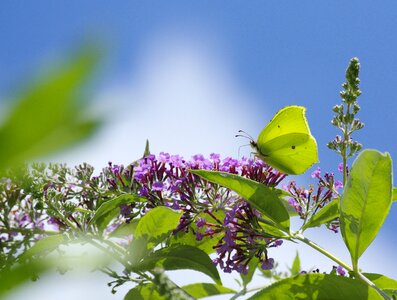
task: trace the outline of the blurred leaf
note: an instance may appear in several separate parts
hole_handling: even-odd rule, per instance
[[[340,276],[324,274],[303,274],[287,278],[279,281],[263,289],[248,299],[253,300],[279,299],[277,300],[301,299],[324,300],[328,300],[330,299],[337,300],[356,299],[367,300],[384,299],[375,290],[359,280]]]
[[[19,99],[15,100],[16,104],[12,108],[0,128],[0,169],[14,165],[30,159],[49,154],[74,144],[89,136],[99,124],[98,119],[88,117],[87,104],[82,101],[82,88],[97,64],[99,56],[97,51],[88,47],[73,57],[60,68],[33,84]]]
[[[194,298],[184,290],[172,281],[166,274],[162,268],[156,268],[150,272],[154,275],[153,282],[160,295],[165,296],[166,299],[179,300],[194,300]]]
[[[99,208],[96,211],[93,217],[89,223],[91,224],[96,223],[102,231],[116,216],[120,214],[120,205],[125,204],[136,202],[146,202],[146,199],[136,195],[130,194],[124,194],[120,196],[105,202],[101,204]]]
[[[292,276],[298,275],[301,269],[300,259],[299,256],[298,252],[297,252],[291,267],[290,271]]]
[[[376,236],[390,210],[392,199],[392,162],[389,153],[383,154],[375,150],[364,150],[358,156],[353,164],[352,169],[340,200],[340,226],[342,235],[351,255],[353,267],[357,269],[357,263],[359,258]]]
[[[69,240],[68,239],[64,234],[56,234],[58,235],[54,235],[46,237],[45,237],[39,240],[30,248],[23,253],[20,258],[22,260],[30,258],[35,255],[45,253],[43,252],[51,251],[55,250],[58,247],[63,243]]]
[[[129,291],[126,295],[125,294],[124,300],[144,300],[148,299],[155,300],[166,300],[166,297],[160,295],[153,284],[146,284],[142,285],[139,285],[130,290]]]
[[[183,245],[175,245],[158,250],[146,257],[139,263],[134,266],[132,270],[139,271],[143,271],[152,270],[156,267],[160,267],[166,270],[180,270],[187,269],[201,272],[211,277],[216,283],[221,284],[219,274],[215,266],[209,256],[203,251],[191,246]]]
[[[394,187],[393,190],[393,201],[395,201],[396,203],[397,199],[397,188]]]
[[[139,239],[143,238],[149,242],[152,242],[147,246],[153,247],[165,239],[176,228],[179,223],[180,218],[182,214],[164,206],[160,206],[152,209],[141,218],[137,226],[134,237],[135,239]]]
[[[335,198],[329,203],[321,209],[314,215],[308,220],[308,222],[301,228],[304,230],[311,227],[316,227],[331,221],[339,217],[339,199]]]
[[[26,282],[30,280],[36,279],[39,274],[48,270],[52,267],[52,266],[43,260],[35,260],[27,263],[16,265],[11,269],[6,269],[0,270],[0,299],[4,299],[3,297],[7,294],[12,290]]]
[[[271,188],[252,180],[233,174],[222,172],[199,170],[188,170],[192,173],[202,177],[209,181],[231,189],[245,199],[265,216],[280,227],[288,231],[290,222],[288,213],[281,199],[284,194],[282,191],[275,188]]]
[[[199,299],[211,296],[226,294],[236,293],[236,291],[226,287],[224,287],[221,285],[209,283],[193,283],[195,284],[190,284],[182,287],[185,291],[195,298]]]

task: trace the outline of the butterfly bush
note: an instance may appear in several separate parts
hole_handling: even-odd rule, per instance
[[[226,272],[237,271],[243,273],[248,271],[248,263],[254,257],[260,258],[265,269],[271,268],[267,254],[267,249],[281,244],[280,240],[270,237],[256,226],[259,213],[234,193],[227,189],[211,183],[189,172],[188,169],[215,170],[239,175],[262,183],[270,187],[278,185],[286,176],[258,159],[251,159],[243,158],[239,160],[229,157],[222,159],[219,154],[212,154],[207,158],[200,154],[194,155],[191,160],[185,160],[180,156],[162,152],[157,156],[149,155],[140,160],[129,169],[124,170],[123,166],[115,166],[110,164],[108,169],[105,173],[114,175],[108,180],[115,189],[118,185],[125,186],[125,177],[132,182],[135,189],[139,195],[147,199],[146,209],[164,205],[173,209],[184,212],[173,234],[181,232],[195,234],[196,239],[200,241],[204,238],[214,239],[217,243],[213,247],[218,255],[213,262]],[[134,207],[129,207],[130,212]],[[128,210],[124,206],[122,210]]]
[[[4,228],[0,234],[2,253],[9,253],[7,260],[13,260],[20,251],[27,248],[36,241],[50,232],[66,232],[75,227],[87,232],[91,232],[89,212],[96,209],[103,203],[124,194],[138,194],[143,201],[120,205],[120,212],[103,232],[109,237],[118,227],[141,217],[155,207],[164,206],[183,213],[173,234],[176,241],[184,235],[193,235],[197,242],[210,245],[217,255],[212,261],[226,273],[234,271],[246,274],[251,260],[258,260],[265,271],[274,267],[274,259],[269,256],[269,249],[276,248],[282,244],[282,240],[265,231],[260,225],[261,215],[258,211],[231,190],[209,182],[200,177],[189,172],[189,170],[214,170],[239,175],[261,183],[269,187],[275,187],[281,184],[287,176],[257,158],[223,158],[218,154],[213,153],[208,157],[198,154],[187,160],[180,156],[162,152],[156,156],[151,154],[126,166],[109,163],[98,175],[94,175],[94,168],[86,163],[73,168],[55,164],[48,165],[34,164],[18,176],[2,179],[0,186],[1,195],[0,202],[6,213],[2,214],[1,224]],[[332,173],[327,173],[322,178],[320,170],[316,170],[312,177],[318,181],[316,192],[311,184],[308,189],[298,187],[294,181],[284,184],[284,188],[290,193],[291,197],[288,202],[304,220],[335,198],[340,185]],[[132,236],[128,234],[119,244],[126,245],[130,244]],[[338,223],[334,221],[328,227],[337,232]]]

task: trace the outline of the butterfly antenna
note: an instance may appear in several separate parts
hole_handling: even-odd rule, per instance
[[[242,134],[238,134],[234,136],[237,137],[243,137],[248,139],[252,141],[254,140],[251,135],[250,135],[244,131],[242,130],[237,131],[240,133],[244,133]]]
[[[238,157],[240,160],[240,151],[242,147],[250,146],[250,144],[244,144],[246,145],[241,145],[238,149]]]

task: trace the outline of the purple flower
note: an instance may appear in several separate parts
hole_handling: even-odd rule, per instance
[[[213,236],[215,233],[215,231],[209,227],[206,227],[205,232],[205,234],[211,238],[213,238]]]
[[[321,177],[321,170],[319,166],[314,172],[312,172],[311,176],[312,178],[316,178],[320,179]]]
[[[51,225],[56,231],[59,230],[61,224],[62,226],[62,223],[57,219],[51,216],[47,221],[47,224]]]
[[[152,190],[155,191],[162,191],[164,190],[164,186],[163,182],[157,181],[158,182],[154,182],[152,186]]]
[[[295,208],[297,205],[298,207],[298,202],[293,198],[289,198],[288,201],[289,205],[293,206]]]
[[[120,213],[123,217],[127,218],[131,213],[132,212],[132,208],[131,205],[125,204],[121,204],[120,207]]]
[[[143,197],[147,197],[149,195],[149,191],[148,191],[147,187],[143,186],[138,190],[138,194]]]
[[[201,228],[206,225],[206,221],[202,218],[200,216],[196,222],[197,227],[200,228]]]
[[[298,213],[301,213],[302,212],[302,208],[296,200],[297,199],[291,198],[290,199],[289,197],[288,202]]]
[[[269,258],[264,260],[261,266],[263,270],[269,270],[273,268],[274,266],[274,260],[273,258]]]
[[[218,163],[219,165],[220,161],[220,154],[211,153],[210,155],[210,159],[215,163]]]
[[[238,264],[235,268],[236,271],[240,273],[245,275],[248,274],[248,266],[244,264]]]
[[[338,171],[342,173],[343,171],[343,163],[339,163],[338,166]]]
[[[138,162],[139,164],[138,166],[134,168],[134,179],[135,179],[140,182],[144,179],[145,175],[146,175],[150,172],[151,168],[151,165],[145,163],[144,160],[142,160]]]
[[[177,193],[180,188],[181,184],[182,184],[182,180],[178,179],[172,182],[170,182],[170,189],[171,193]]]
[[[341,181],[337,180],[335,180],[334,186],[336,190],[343,189],[343,183]]]
[[[44,230],[44,225],[45,225],[43,221],[41,220],[36,220],[34,223],[34,228],[35,228],[39,229]]]
[[[176,210],[180,210],[180,206],[178,202],[179,201],[174,201],[172,205],[172,209]]]
[[[121,169],[123,167],[118,165],[113,165],[111,168],[112,173],[116,175],[117,173],[118,175]]]
[[[338,266],[336,269],[337,273],[341,276],[345,276],[346,275],[346,271],[344,270],[342,266]]]
[[[107,233],[108,234],[112,232],[117,228],[118,228],[120,224],[116,223],[114,223],[110,225],[105,229],[106,234]]]
[[[219,168],[220,170],[221,171],[233,173],[237,173],[237,171],[240,166],[240,162],[236,159],[234,159],[230,157],[226,157],[222,162]]]
[[[168,163],[170,160],[170,155],[169,153],[161,152],[160,152],[158,160],[163,163]]]
[[[193,156],[192,159],[190,163],[191,167],[195,167],[201,169],[207,170],[211,170],[213,167],[212,162],[204,157],[202,154],[197,154]]]
[[[180,168],[184,168],[185,166],[185,162],[181,156],[177,155],[171,155],[170,159],[170,163],[175,167]]]
[[[203,237],[203,236],[200,232],[196,232],[196,239],[197,241],[201,241]]]
[[[278,240],[274,241],[274,245],[273,243],[274,247],[282,246],[281,245],[283,244],[283,240]]]
[[[19,214],[18,212],[17,219],[19,219],[19,225],[20,227],[24,227],[31,223],[32,223],[32,221],[28,213],[24,212],[20,212]]]

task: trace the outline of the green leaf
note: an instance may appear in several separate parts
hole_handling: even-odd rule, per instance
[[[280,238],[289,239],[288,235],[283,231],[279,229],[272,224],[270,225],[265,222],[264,223],[261,219],[259,222],[259,224],[264,232],[263,234],[265,237],[272,238]]]
[[[289,230],[290,221],[289,219],[289,215],[281,199],[284,194],[281,190],[275,188],[271,188],[252,180],[233,174],[222,172],[199,170],[188,170],[192,173],[200,176],[209,181],[226,187],[234,191],[247,201],[278,226],[285,230]]]
[[[353,267],[357,269],[357,263],[359,258],[376,236],[384,221],[390,209],[392,196],[392,162],[389,153],[383,154],[375,150],[364,150],[358,156],[353,164],[352,169],[340,200],[340,224],[341,232],[347,247],[351,255]]]
[[[68,240],[66,236],[62,234],[58,234],[60,235],[55,235],[49,236],[37,241],[34,245],[23,253],[20,257],[21,261],[25,259],[30,258],[35,255],[41,254],[48,251],[52,251]]]
[[[246,274],[239,273],[241,278],[244,286],[245,287],[251,282],[257,267],[259,263],[259,261],[257,257],[253,257],[250,261],[248,265],[248,273]]]
[[[179,300],[194,300],[194,298],[184,290],[172,281],[166,274],[162,268],[156,268],[150,272],[154,275],[153,282],[157,289],[160,295],[162,295],[166,297],[166,299]]]
[[[236,293],[236,291],[218,284],[204,283],[193,283],[195,284],[190,284],[182,287],[185,291],[195,298],[199,299],[211,296],[226,294]]]
[[[156,207],[151,210],[144,216],[140,220],[138,224],[136,229],[134,238],[137,239],[143,238],[152,243],[148,245],[150,247],[154,246],[165,239],[177,226],[182,215],[182,213],[175,211],[168,207],[160,206],[161,207]]]
[[[196,232],[204,232],[204,230],[198,228],[195,222],[192,222],[189,226],[190,230],[188,232],[180,231],[176,234],[172,235],[170,242],[172,244],[181,244],[193,246],[197,248],[202,250],[208,254],[214,253],[215,251],[214,246],[218,244],[219,240],[223,237],[223,232],[216,233],[211,236],[204,236],[199,242],[196,237]],[[206,222],[211,223],[217,222],[213,217],[208,214],[201,212],[196,216],[203,218]],[[224,210],[214,210],[211,214],[215,216],[219,220],[223,220],[225,216]]]
[[[198,241],[195,234],[190,229],[189,232],[180,231],[176,234],[171,236],[170,242],[172,245],[176,244],[189,245],[197,248],[203,251],[208,254],[214,253],[215,251],[213,247],[217,244],[222,236],[222,233],[220,233],[214,234],[212,238],[208,236],[203,236],[202,240]]]
[[[297,252],[292,265],[290,271],[292,276],[298,275],[301,269],[300,260],[298,252]]]
[[[150,153],[149,141],[147,138],[145,148],[143,155],[143,158],[151,154]]]
[[[42,260],[36,260],[25,263],[16,265],[11,269],[8,268],[0,270],[0,298],[5,299],[3,297],[17,287],[21,285],[30,280],[36,279],[39,274],[48,270],[53,266]]]
[[[129,291],[126,295],[125,294],[124,300],[145,300],[149,299],[154,300],[166,300],[166,297],[160,295],[153,284],[145,284],[143,285],[139,285],[130,290]]]
[[[339,217],[339,199],[335,198],[329,203],[321,209],[314,215],[310,218],[306,224],[301,228],[304,230],[308,228],[315,227],[316,227],[331,221]]]
[[[393,201],[396,202],[397,200],[397,189],[395,186],[393,189]]]
[[[99,123],[97,118],[89,117],[87,106],[82,90],[83,86],[92,73],[98,61],[99,56],[97,51],[87,48],[79,53],[59,68],[32,84],[19,98],[13,101],[14,105],[0,127],[0,169],[15,165],[27,160],[52,153],[77,143],[92,133]]]
[[[287,278],[279,281],[263,289],[248,299],[255,300],[277,299],[280,300],[300,299],[323,300],[328,300],[330,299],[337,300],[356,299],[367,300],[384,299],[375,290],[358,280],[340,276],[324,274],[303,274]]]
[[[362,274],[374,283],[374,284],[383,290],[390,291],[397,291],[397,281],[381,274],[371,273],[364,273]]]
[[[132,270],[141,271],[151,270],[156,267],[160,267],[166,270],[173,270],[188,269],[201,272],[211,277],[216,283],[221,284],[220,278],[217,270],[209,256],[203,251],[191,246],[183,245],[176,245],[158,250],[146,257],[139,263],[134,266]]]
[[[287,199],[284,198],[280,198],[280,199],[283,203],[290,217],[298,216],[299,215],[295,209],[294,207],[289,204]],[[290,196],[290,194],[289,193],[285,193],[287,194],[283,196]],[[281,189],[280,191],[282,191]]]
[[[135,232],[137,226],[140,219],[133,219],[128,223],[124,223],[119,226],[114,230],[110,233],[111,238],[112,237],[116,237],[121,238],[125,237],[129,235],[133,235]]]
[[[91,224],[96,223],[100,229],[104,229],[116,216],[120,214],[120,205],[125,204],[136,202],[146,202],[145,198],[136,195],[130,194],[125,194],[118,197],[105,202],[101,204],[99,208],[95,212],[93,217],[89,223]]]

